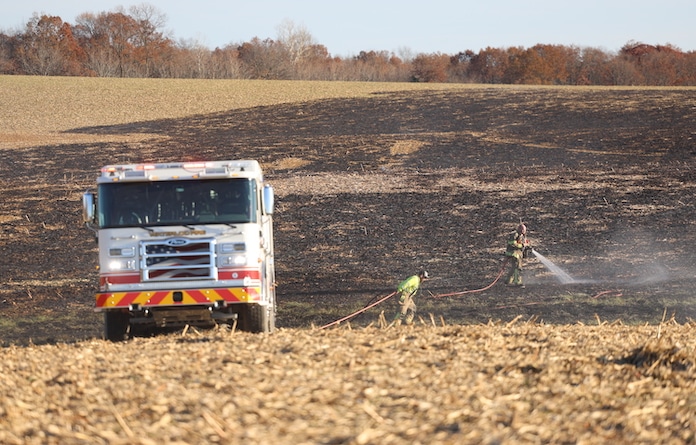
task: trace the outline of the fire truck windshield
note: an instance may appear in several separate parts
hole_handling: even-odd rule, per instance
[[[257,221],[257,189],[255,180],[244,178],[231,179],[193,180],[142,182],[117,182],[100,184],[98,192],[98,220],[100,228],[116,228],[123,227],[208,224],[252,223]]]

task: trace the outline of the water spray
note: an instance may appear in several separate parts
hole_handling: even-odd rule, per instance
[[[531,251],[535,256],[548,270],[554,274],[558,281],[562,284],[571,284],[579,282],[576,280],[565,271],[557,265],[534,249],[531,249]]]

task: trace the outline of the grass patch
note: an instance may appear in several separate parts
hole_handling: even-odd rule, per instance
[[[11,345],[21,346],[63,342],[71,343],[91,338],[101,338],[103,327],[102,315],[83,307],[73,307],[60,312],[50,311],[29,315],[10,317],[0,317],[0,328],[4,334],[0,340],[0,346],[5,347]]]

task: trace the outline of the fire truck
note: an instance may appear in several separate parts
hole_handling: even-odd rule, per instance
[[[104,335],[111,341],[124,340],[141,330],[146,332],[160,328],[192,326],[212,326],[223,323],[250,332],[272,332],[275,328],[276,308],[274,254],[272,218],[274,202],[273,188],[264,182],[260,164],[252,159],[208,162],[109,165],[103,167],[97,179],[96,189],[83,194],[83,221],[96,235],[99,254],[99,282],[95,310],[104,314]]]

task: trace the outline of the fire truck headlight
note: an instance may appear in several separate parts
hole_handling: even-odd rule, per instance
[[[126,270],[135,270],[135,260],[112,260],[109,264],[109,269],[113,271]]]
[[[246,255],[235,255],[231,256],[228,256],[222,257],[222,261],[223,265],[228,266],[242,266],[247,264],[247,259]]]

